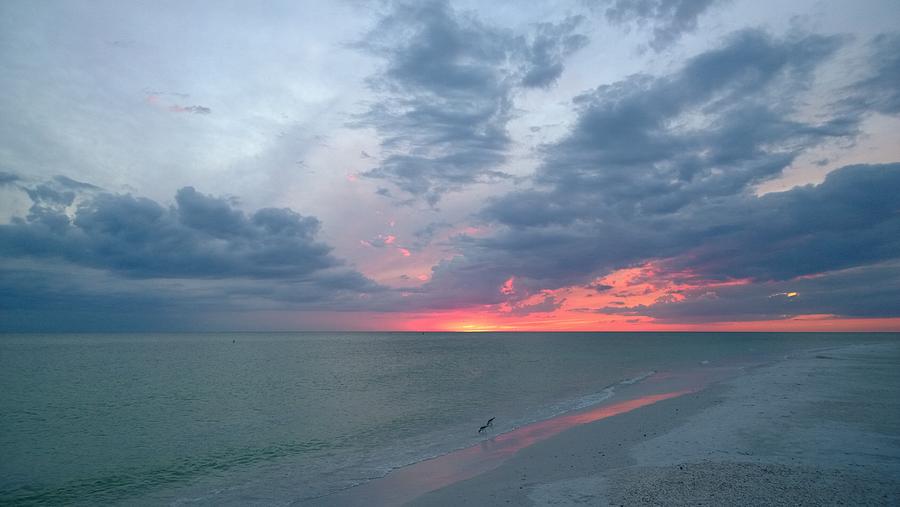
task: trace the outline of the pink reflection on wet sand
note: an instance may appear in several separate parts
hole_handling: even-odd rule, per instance
[[[664,400],[690,393],[692,389],[650,395],[560,416],[525,426],[482,442],[474,446],[396,470],[386,477],[345,492],[350,497],[334,498],[329,499],[343,505],[398,505],[414,499],[426,493],[475,476],[498,467],[506,459],[520,450],[556,435],[570,428],[624,413]]]

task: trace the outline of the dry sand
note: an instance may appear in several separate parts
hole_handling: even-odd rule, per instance
[[[495,505],[900,505],[900,343],[852,346],[803,354],[749,372],[696,393],[670,399],[620,415],[574,428],[518,452],[498,468],[416,498],[411,504],[424,506]]]

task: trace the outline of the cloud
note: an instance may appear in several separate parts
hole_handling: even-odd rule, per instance
[[[894,303],[900,299],[900,264],[897,260],[835,271],[818,276],[785,281],[774,281],[716,288],[712,295],[705,287],[683,292],[681,299],[660,301],[654,304],[623,308],[603,308],[598,312],[648,316],[663,322],[694,323],[721,321],[770,320],[813,314],[860,318],[900,317],[900,307]],[[773,297],[773,292],[781,296]]]
[[[661,258],[660,266],[665,272],[682,273],[713,280],[748,279],[755,283],[783,282],[800,277],[890,261],[900,256],[900,164],[846,166],[830,173],[823,183],[760,196],[746,193],[728,198],[693,203],[677,213],[645,216],[631,216],[627,222],[611,215],[609,221],[584,224],[577,221],[564,228],[559,226],[511,228],[488,238],[470,238],[463,257],[455,259],[454,264],[439,266],[434,280],[466,279],[471,290],[485,290],[482,302],[492,294],[478,282],[492,275],[489,266],[504,266],[500,273],[515,277],[520,284],[532,284],[530,292],[579,284],[599,274]],[[804,291],[788,287],[784,292]]]
[[[412,246],[413,249],[420,250],[430,245],[438,234],[453,227],[449,222],[439,221],[441,222],[432,222],[412,232],[414,240]]]
[[[698,17],[716,3],[722,3],[717,0],[610,0],[606,2],[601,2],[601,6],[612,4],[604,10],[604,15],[609,22],[619,25],[636,25],[642,28],[646,26],[652,29],[652,37],[648,45],[655,51],[659,53],[679,40],[683,34],[693,32],[697,27]]]
[[[386,235],[380,234],[370,240],[361,240],[361,243],[366,246],[378,248],[382,248],[390,246],[396,244],[396,236],[390,234]]]
[[[718,278],[750,278],[763,281],[792,279],[799,276],[882,262],[900,256],[900,164],[847,166],[831,172],[821,184],[798,187],[786,192],[772,193],[759,197],[749,196],[729,202],[699,207],[683,221],[692,225],[679,231],[689,237],[710,239],[684,251],[684,255],[669,263],[673,269],[686,268]]]
[[[849,115],[838,106],[812,121],[797,114],[816,71],[841,45],[841,38],[796,33],[779,40],[755,30],[739,32],[726,40],[724,45],[688,60],[680,70],[663,77],[637,75],[587,93],[575,99],[578,116],[570,132],[554,144],[546,145],[531,187],[495,198],[481,210],[479,217],[495,226],[493,235],[456,237],[455,246],[462,255],[436,265],[431,279],[423,288],[437,305],[501,303],[496,287],[515,276],[517,297],[526,298],[545,290],[585,284],[615,270],[658,260],[663,270],[714,280],[747,279],[754,283],[776,283],[806,276],[896,260],[900,245],[900,164],[846,166],[829,174],[823,183],[760,196],[753,191],[757,184],[780,174],[802,153],[832,139],[854,139],[865,111]]]
[[[574,99],[580,115],[572,132],[560,142],[545,149],[545,159],[536,176],[537,182],[554,186],[563,197],[588,193],[599,203],[625,213],[667,213],[698,199],[732,194],[777,175],[792,162],[800,151],[829,139],[854,134],[856,125],[843,120],[808,123],[795,118],[800,95],[808,88],[814,69],[833,54],[841,42],[837,38],[812,35],[777,41],[758,31],[744,31],[732,36],[724,47],[693,57],[680,71],[665,77],[635,76],[613,85],[604,86]],[[551,218],[559,212],[551,209],[544,215]]]
[[[94,185],[75,180],[62,175],[56,175],[51,179],[32,186],[19,185],[21,189],[26,192],[32,202],[28,217],[36,217],[41,216],[48,220],[55,220],[52,215],[62,216],[64,208],[74,204],[79,195],[87,195],[103,189]]]
[[[530,41],[523,45],[524,62],[521,70],[524,74],[521,79],[521,85],[530,88],[545,88],[555,83],[564,70],[564,61],[571,54],[587,45],[589,41],[587,36],[573,32],[585,19],[580,16],[572,16],[557,24],[549,23],[538,23]]]
[[[334,311],[366,309],[368,295],[388,291],[332,255],[330,247],[316,239],[322,224],[314,217],[303,216],[287,208],[264,208],[248,214],[236,207],[234,200],[210,196],[186,186],[177,192],[173,205],[166,206],[146,198],[102,192],[91,185],[61,177],[24,189],[34,202],[27,217],[15,217],[0,229],[0,329],[47,331],[144,329],[165,330],[203,329],[206,316],[238,312],[325,309]],[[266,322],[254,322],[250,312],[246,326],[266,328]],[[61,194],[52,187],[63,184],[77,189]]]
[[[319,270],[340,266],[341,262],[329,254],[331,248],[314,240],[320,224],[315,218],[302,216],[288,209],[264,208],[248,216],[226,200],[202,194],[189,186],[177,191],[175,207],[166,208],[147,198],[102,193],[80,204],[71,218],[63,212],[43,207],[41,215],[34,215],[0,226],[4,255],[11,256],[61,258],[78,265],[109,270],[133,277],[180,277],[189,278],[234,277],[266,278],[283,277],[302,277]],[[28,191],[37,206],[48,200],[71,205],[73,194],[59,195],[40,185]]]
[[[900,80],[900,33],[878,35],[869,43],[868,47],[870,54],[869,61],[873,64],[865,77],[844,90],[848,95],[842,104],[852,111],[865,112],[873,110],[883,114],[892,115],[900,114],[900,88],[897,84]]]
[[[510,312],[515,315],[527,315],[537,313],[550,313],[560,308],[565,303],[566,299],[560,299],[553,295],[544,295],[542,299],[534,303],[521,303],[512,306]]]
[[[198,114],[204,115],[209,114],[212,112],[210,108],[198,105],[188,106],[173,105],[169,107],[170,111],[174,112],[178,112]]]
[[[66,188],[84,191],[87,190],[97,191],[102,189],[95,185],[84,182],[78,181],[63,175],[57,175],[52,178],[54,182]]]
[[[568,18],[559,24],[543,23],[536,25],[534,37],[516,36],[508,31],[485,24],[470,14],[458,12],[444,2],[399,4],[355,47],[384,59],[385,67],[368,81],[378,98],[358,120],[357,126],[373,127],[381,138],[382,152],[386,154],[378,166],[362,174],[367,177],[389,181],[405,192],[423,198],[433,205],[447,192],[478,182],[507,178],[507,174],[496,168],[504,162],[511,141],[506,126],[513,117],[513,91],[516,86],[545,87],[553,83],[563,71],[563,58],[584,45],[586,38],[572,33],[581,18]]]
[[[678,72],[662,77],[636,75],[617,83],[603,86],[574,99],[579,114],[575,126],[562,140],[544,148],[543,161],[534,178],[541,187],[509,194],[490,203],[481,215],[515,227],[570,223],[587,217],[634,216],[676,212],[688,203],[740,193],[753,185],[779,175],[805,149],[832,139],[855,135],[859,119],[840,116],[812,124],[795,118],[802,93],[808,89],[814,69],[833,54],[841,42],[838,38],[812,35],[777,41],[758,31],[744,31],[732,36],[724,47],[695,56]]]
[[[4,171],[0,171],[0,186],[11,185],[21,179],[18,175],[13,173]]]
[[[205,301],[217,309],[281,305],[337,309],[358,307],[359,296],[384,289],[333,256],[329,246],[316,240],[321,224],[315,217],[303,216],[287,208],[264,208],[248,214],[235,207],[234,201],[203,194],[188,186],[177,192],[174,205],[167,207],[147,198],[101,192],[57,194],[45,183],[26,189],[34,203],[27,218],[15,217],[11,223],[0,225],[0,257],[5,268],[3,293],[18,295],[33,294],[32,302],[56,298],[78,308],[95,311],[122,294],[140,304],[152,305],[148,310],[160,310],[160,302],[142,294],[143,290],[156,290],[168,299],[190,307]],[[93,186],[64,178],[55,180],[86,190]],[[61,272],[80,274],[68,282],[52,274]],[[66,286],[78,280],[77,286]]]

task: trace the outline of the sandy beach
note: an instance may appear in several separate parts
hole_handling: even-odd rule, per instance
[[[851,346],[803,353],[754,369],[696,392],[660,399],[612,416],[575,426],[517,449],[496,466],[475,467],[469,477],[423,494],[421,490],[446,480],[447,459],[427,461],[396,471],[385,478],[320,500],[329,505],[379,504],[462,505],[900,505],[900,343]]]

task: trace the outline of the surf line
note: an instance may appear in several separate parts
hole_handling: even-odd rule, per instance
[[[519,451],[571,428],[635,410],[648,405],[694,392],[696,388],[648,395],[615,403],[596,406],[561,415],[545,420],[526,425],[484,441],[479,444],[397,469],[386,476],[336,494],[331,500],[338,500],[340,505],[401,505],[427,493],[473,477],[498,467],[507,459]]]

